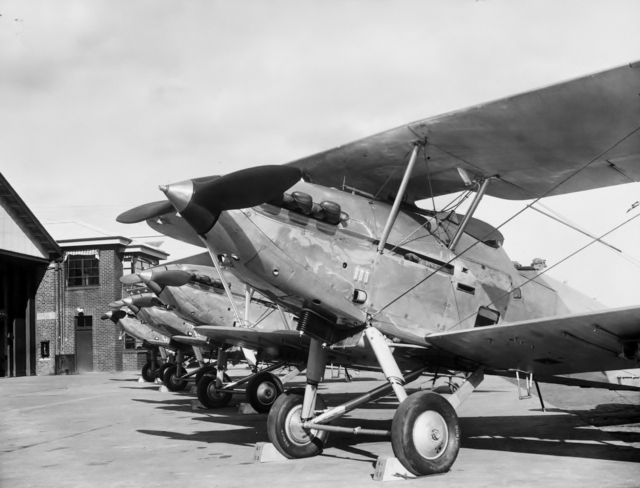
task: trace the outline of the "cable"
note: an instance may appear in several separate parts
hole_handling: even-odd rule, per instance
[[[587,244],[567,256],[551,266],[541,271],[534,277],[530,278],[523,283],[520,284],[518,288],[523,287],[530,282],[549,271],[560,264],[572,257],[601,239],[612,233],[633,220],[638,217],[640,217],[639,213],[615,227],[598,238],[594,238]],[[508,296],[516,290],[517,288],[515,288],[505,293],[488,304],[487,307]],[[475,313],[468,316],[454,325],[449,330],[453,329],[475,315]]]
[[[542,195],[538,197],[530,204],[520,210],[482,238],[476,241],[463,251],[455,256],[440,267],[385,305],[371,316],[377,315],[428,279],[446,266],[451,264],[455,260],[462,256],[493,233],[494,230],[498,230],[505,225],[524,212],[531,205],[533,205],[570,179],[572,178],[589,166],[603,155],[611,150],[640,130],[639,126],[621,139],[600,153],[580,168],[555,185]],[[522,189],[522,190],[532,194],[534,193],[499,177],[498,178],[502,181]],[[438,148],[462,161],[464,160],[455,156],[441,148]],[[468,161],[464,161],[473,166],[477,167]]]

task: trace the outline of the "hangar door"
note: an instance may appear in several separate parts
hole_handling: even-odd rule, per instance
[[[75,317],[76,327],[75,326],[76,331],[75,335],[76,339],[76,367],[78,373],[89,372],[93,372],[93,351],[92,316],[86,316],[82,314]]]

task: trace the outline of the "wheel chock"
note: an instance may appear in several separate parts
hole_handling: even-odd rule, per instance
[[[137,381],[139,383],[146,383],[146,382],[142,376],[141,375]]]
[[[197,394],[197,385],[192,385],[190,389],[190,394]]]
[[[193,400],[191,400],[191,409],[192,411],[207,410],[207,409],[199,400],[195,399]]]
[[[289,459],[284,456],[276,449],[272,443],[259,442],[255,444],[254,455],[254,462],[264,463],[271,462],[283,461],[287,461]]]
[[[163,382],[158,378],[157,377],[154,381],[155,384],[163,385]]]
[[[260,414],[248,403],[241,403],[239,408],[239,412],[237,413],[245,415]]]
[[[169,390],[163,383],[159,388],[159,392],[165,393],[169,392]]]
[[[416,476],[408,471],[400,462],[396,457],[378,457],[373,478],[374,481],[396,481],[404,479],[409,479],[416,478]]]

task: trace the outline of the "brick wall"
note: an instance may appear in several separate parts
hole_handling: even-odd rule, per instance
[[[134,350],[123,350],[123,371],[136,371],[141,372],[142,368],[147,361],[147,356],[146,351]]]
[[[36,296],[36,326],[37,368],[36,375],[48,375],[55,374],[55,356],[57,353],[58,343],[56,332],[57,313],[58,309],[56,301],[56,292],[55,281],[57,280],[59,272],[55,264],[51,264],[47,270],[39,286]],[[40,343],[43,341],[49,341],[49,358],[42,358],[40,354]]]

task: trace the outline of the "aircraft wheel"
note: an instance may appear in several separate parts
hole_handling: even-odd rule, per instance
[[[269,439],[280,453],[289,459],[311,457],[321,453],[328,436],[328,432],[302,428],[301,415],[304,395],[296,388],[279,396],[273,404],[268,416],[267,431]],[[321,396],[317,394],[315,410],[325,409],[326,405]]]
[[[195,376],[195,384],[197,385],[205,374],[213,374],[215,375],[217,370],[216,370],[215,366],[212,366],[208,365],[199,369]]]
[[[144,381],[152,383],[154,382],[156,377],[157,371],[152,369],[152,364],[148,361],[142,368],[141,374]]]
[[[216,379],[215,370],[209,374],[205,374],[197,385],[197,393],[198,399],[206,408],[220,408],[228,405],[232,398],[233,394],[232,392],[224,392],[215,388]],[[224,377],[224,382],[231,382],[231,380],[225,372]]]
[[[183,390],[187,386],[188,380],[184,379],[181,380],[177,378],[177,365],[173,364],[164,370],[164,375],[162,378],[165,385],[169,390],[175,392]]]
[[[260,413],[268,413],[276,399],[283,393],[284,389],[282,383],[278,377],[268,372],[259,373],[250,380],[247,386],[246,393],[247,401],[250,403],[254,410]]]
[[[162,380],[163,380],[164,376],[164,373],[167,368],[175,364],[166,362],[161,365],[156,372],[156,377]]]
[[[454,409],[446,399],[438,394],[428,391],[412,394],[400,405],[395,414],[392,423],[391,436],[393,451],[395,455],[405,468],[417,476],[441,473],[447,472],[453,464],[458,454],[460,443],[460,429],[458,417]]]

